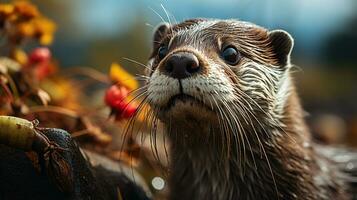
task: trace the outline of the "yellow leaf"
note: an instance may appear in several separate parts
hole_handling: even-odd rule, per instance
[[[40,44],[45,45],[49,45],[52,43],[53,39],[54,32],[56,31],[56,25],[52,20],[42,17],[40,17],[33,20],[32,19],[32,23],[35,29],[37,35],[39,35],[39,40]]]
[[[12,56],[14,59],[16,61],[23,66],[27,64],[28,60],[27,54],[22,50],[17,48],[12,52]]]
[[[115,82],[127,88],[131,91],[137,89],[139,84],[138,83],[134,77],[120,66],[120,65],[116,63],[112,63],[111,67],[110,68],[110,78]]]
[[[44,80],[40,82],[40,88],[44,90],[48,95],[49,96],[51,101],[51,105],[54,105],[69,109],[75,110],[79,110],[80,108],[79,100],[81,92],[80,92],[78,87],[74,87],[73,85],[74,85],[70,80],[62,78],[57,76],[50,79],[44,79]],[[72,95],[67,95],[70,94]]]
[[[27,18],[31,18],[40,16],[40,13],[36,6],[27,1],[16,1],[14,4],[15,10],[18,14],[22,16]]]
[[[10,4],[0,4],[0,16],[2,15],[7,16],[13,13],[14,9],[14,6]]]
[[[35,30],[32,24],[30,23],[22,22],[24,23],[19,23],[17,26],[17,27],[19,34],[20,34],[25,37],[31,37],[35,34]]]
[[[41,36],[39,41],[41,45],[50,45],[52,43],[53,39],[53,35],[49,34],[45,34]]]

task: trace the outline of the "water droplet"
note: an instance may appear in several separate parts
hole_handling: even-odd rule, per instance
[[[321,170],[324,172],[328,172],[328,170],[327,166],[321,166]]]
[[[165,183],[164,179],[163,179],[160,177],[154,177],[151,182],[152,186],[157,190],[161,190],[165,187]]]
[[[350,170],[349,171],[354,169],[355,166],[354,165],[352,162],[348,162],[350,163],[347,163],[346,168],[346,170]]]
[[[310,147],[310,143],[308,142],[303,142],[303,147],[305,148],[309,148]]]

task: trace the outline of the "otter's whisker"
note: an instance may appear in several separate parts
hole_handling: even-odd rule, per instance
[[[170,27],[173,25],[171,21],[170,17],[167,11],[163,5],[164,4],[160,4],[161,7],[166,15],[167,18],[169,23]]]
[[[239,123],[241,127],[240,132],[241,132],[243,136],[246,140],[248,144],[253,161],[253,163],[256,169],[257,169],[255,158],[252,147],[250,143],[249,138],[246,133],[245,129],[242,126],[240,122]],[[248,124],[248,122],[246,118],[248,116],[249,118],[249,116],[244,109],[240,106],[241,104],[238,98],[237,104],[233,104],[234,108],[235,108],[239,111],[237,112],[243,114],[241,115],[246,124]],[[237,116],[238,121],[239,121],[239,117]],[[236,113],[235,111],[234,113]]]
[[[166,22],[162,16],[155,10],[149,6],[148,8],[153,12],[160,18],[162,22]]]
[[[122,57],[122,59],[123,59],[136,64],[145,68],[151,71],[152,69],[148,66],[140,62],[126,57]]]
[[[222,150],[226,149],[225,153],[227,154],[226,159],[229,160],[230,158],[229,152],[231,151],[230,148],[231,140],[230,135],[231,131],[229,131],[233,129],[231,122],[230,124],[230,120],[225,113],[221,108],[216,100],[214,96],[212,96],[212,98],[216,105],[220,114],[223,119],[223,121],[222,119],[225,128],[224,132],[225,138],[226,141],[221,143],[223,144],[222,149]],[[240,157],[241,162],[245,158]],[[240,148],[240,144],[239,142],[239,146]],[[230,126],[230,130],[229,128]],[[225,146],[226,144],[226,148]],[[240,155],[242,155],[241,153]],[[226,124],[227,123],[229,124]]]
[[[148,23],[145,23],[145,25],[151,28],[155,28],[152,24]]]
[[[261,141],[259,136],[255,128],[254,127],[253,123],[251,123],[251,128],[252,128],[254,133],[255,133],[256,138],[262,150],[264,156],[267,162],[267,164],[269,168],[270,173],[273,181],[277,196],[279,197],[279,193],[275,179],[275,177],[273,173],[269,159],[266,153],[265,148],[262,142]],[[252,115],[256,120],[260,126],[264,131],[266,134],[267,132],[264,127],[255,116],[252,112]]]
[[[225,139],[227,139],[228,129],[227,125],[226,124],[224,119],[223,118],[223,114],[221,109],[214,97],[213,95],[210,95],[211,99],[212,99],[214,104],[215,104],[215,107],[218,111],[217,115],[219,124],[219,128],[221,129],[221,132],[225,134]],[[220,145],[222,146],[221,153],[222,154],[224,155],[225,153],[224,148],[225,148],[224,146],[225,144],[223,140],[219,140],[221,141],[221,143]],[[215,137],[213,134],[213,138]]]
[[[290,138],[293,142],[297,143],[295,139],[287,133],[286,132],[281,122],[279,122],[271,117],[268,119],[272,119],[272,121],[277,128]],[[267,115],[269,115],[268,113],[261,108],[257,102],[244,92],[240,90],[238,90],[239,94],[244,96],[248,98],[249,98],[249,100],[253,102],[261,111]],[[248,106],[249,105],[251,104],[246,100],[243,98],[244,102],[245,100]],[[254,115],[252,116],[256,118],[256,116]],[[249,113],[253,114],[252,112]],[[262,126],[261,123],[260,125]]]

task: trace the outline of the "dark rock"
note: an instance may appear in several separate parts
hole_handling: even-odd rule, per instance
[[[71,165],[74,183],[74,188],[73,192],[67,194],[59,191],[57,187],[50,181],[46,174],[36,169],[27,155],[21,150],[16,149],[0,144],[0,199],[8,200],[36,199],[36,200],[47,199],[55,200],[60,199],[93,199],[97,200],[106,199],[120,199],[119,193],[123,199],[138,200],[145,200],[149,199],[149,192],[143,190],[145,187],[142,182],[133,182],[129,174],[122,170],[116,169],[112,167],[105,167],[109,164],[113,165],[114,162],[93,153],[86,154],[86,158],[67,132],[59,129],[43,129],[43,133],[52,141],[56,143],[60,146],[70,150],[63,153],[62,154],[67,162]],[[98,161],[96,167],[87,160],[104,160],[106,162],[102,164]],[[115,165],[126,167],[123,164],[115,162]]]

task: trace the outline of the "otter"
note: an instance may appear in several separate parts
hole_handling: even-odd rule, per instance
[[[338,168],[317,150],[304,119],[304,113],[294,85],[290,56],[294,42],[290,34],[282,30],[269,30],[254,24],[237,20],[193,19],[176,24],[163,23],[156,28],[153,40],[153,50],[148,63],[147,78],[143,91],[144,99],[151,107],[153,118],[160,120],[170,141],[169,192],[169,199],[209,199],[218,200],[239,199],[258,200],[271,199],[304,199],[308,200],[335,199],[349,199],[346,190],[346,185]]]

